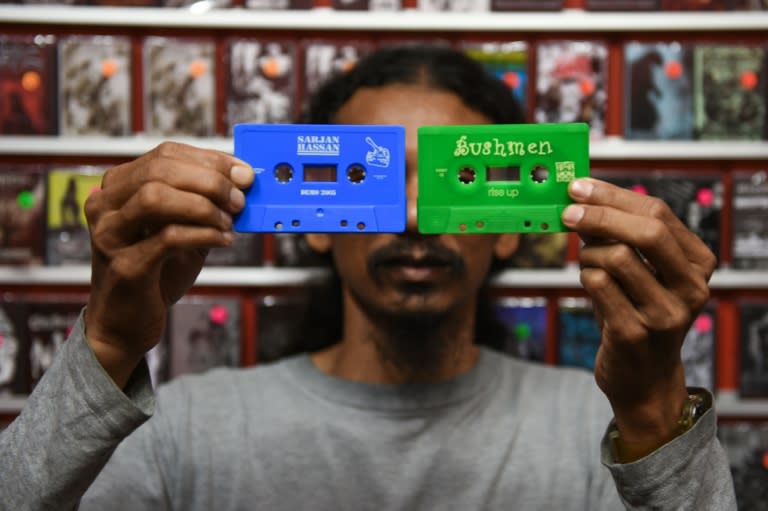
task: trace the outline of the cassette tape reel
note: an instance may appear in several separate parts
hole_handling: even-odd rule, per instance
[[[234,127],[234,155],[252,165],[255,172],[255,182],[246,192],[245,209],[235,217],[234,230],[240,232],[399,232],[405,231],[406,215],[404,128],[400,126],[350,125],[276,125],[240,124]]]
[[[502,233],[506,232],[533,233],[560,232],[569,230],[562,224],[561,215],[566,206],[573,202],[567,194],[568,184],[575,179],[589,176],[589,126],[584,123],[542,124],[439,126],[420,127],[418,133],[419,154],[417,215],[419,232],[427,234],[452,233]]]

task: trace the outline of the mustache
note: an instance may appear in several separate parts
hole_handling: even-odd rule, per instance
[[[409,264],[417,266],[440,266],[447,267],[453,276],[459,276],[465,274],[466,266],[464,260],[458,253],[446,247],[435,238],[429,238],[397,237],[387,244],[377,249],[368,256],[368,270],[371,275],[376,275],[382,267],[400,264]]]

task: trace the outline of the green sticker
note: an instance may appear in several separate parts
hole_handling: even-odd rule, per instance
[[[17,199],[17,203],[22,210],[31,209],[35,204],[35,199],[34,194],[30,191],[23,191],[18,194]]]
[[[520,340],[527,340],[531,335],[531,328],[529,324],[525,323],[519,323],[515,325],[514,329],[516,337]]]

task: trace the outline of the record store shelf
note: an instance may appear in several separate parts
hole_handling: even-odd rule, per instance
[[[195,283],[195,287],[260,287],[264,286],[281,287],[301,286],[324,274],[324,270],[320,268],[233,267],[205,267]],[[52,266],[20,267],[0,266],[0,285],[14,285],[87,286],[90,282],[90,266]],[[493,283],[497,287],[508,288],[576,289],[581,287],[577,268],[573,265],[563,269],[543,270],[505,270],[496,277]],[[722,269],[715,272],[710,282],[711,289],[760,289],[768,287],[768,271],[747,271]]]
[[[106,137],[24,136],[0,136],[0,155],[40,155],[118,157],[136,157],[150,150],[166,140],[170,140],[231,153],[233,149],[232,138],[224,137],[196,138],[186,137],[164,139],[137,135],[135,136],[110,138]],[[608,137],[603,140],[590,142],[590,156],[592,160],[695,160],[699,161],[718,160],[736,161],[745,160],[768,159],[768,141],[626,141],[619,137]]]
[[[90,7],[74,6],[0,6],[0,23],[108,26],[131,26],[167,28],[201,28],[287,30],[350,31],[370,30],[383,31],[419,31],[524,32],[546,33],[581,32],[628,32],[690,31],[706,32],[768,29],[768,13],[754,12],[635,12],[629,13],[607,12],[590,12],[574,9],[566,9],[555,12],[495,12],[475,13],[453,12],[426,12],[413,9],[389,12],[347,11],[342,12],[324,8],[302,11],[266,11],[238,8],[211,9]]]

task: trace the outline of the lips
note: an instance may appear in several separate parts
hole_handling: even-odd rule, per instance
[[[422,257],[409,255],[402,255],[380,261],[378,265],[378,270],[383,272],[396,279],[411,282],[421,282],[425,283],[446,277],[452,273],[453,263],[444,258],[431,256]]]

